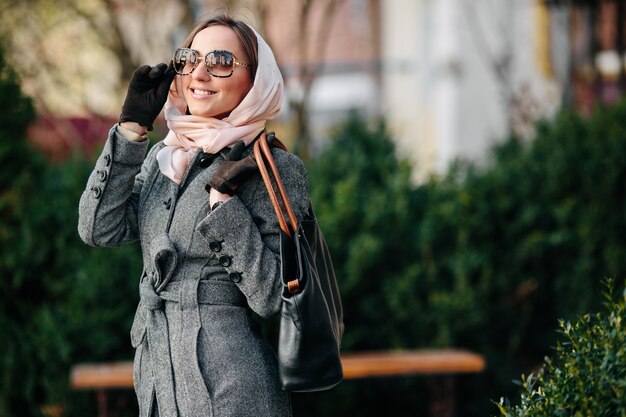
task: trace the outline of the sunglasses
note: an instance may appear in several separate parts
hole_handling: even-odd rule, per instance
[[[206,54],[204,61],[207,72],[215,77],[222,78],[229,78],[233,73],[236,65],[247,67],[252,65],[243,63],[237,60],[235,56],[232,52],[224,50],[215,50]],[[190,75],[200,63],[200,52],[189,48],[179,48],[175,50],[172,60],[175,72],[180,75]]]

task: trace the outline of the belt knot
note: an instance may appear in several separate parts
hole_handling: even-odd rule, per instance
[[[162,310],[164,305],[164,301],[156,292],[154,288],[151,283],[147,282],[140,283],[140,292],[141,302],[145,305],[148,310]]]

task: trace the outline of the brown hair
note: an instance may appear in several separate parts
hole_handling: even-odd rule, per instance
[[[226,14],[221,14],[201,21],[197,24],[181,46],[186,48],[190,47],[196,35],[202,30],[208,27],[215,26],[226,26],[231,28],[235,33],[240,41],[249,60],[250,67],[248,67],[253,84],[258,65],[258,45],[256,36],[253,30],[244,22],[234,19]]]

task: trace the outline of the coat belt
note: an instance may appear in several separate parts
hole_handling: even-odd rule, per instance
[[[238,306],[242,307],[246,306],[245,296],[241,292],[235,285],[227,281],[205,280],[200,280],[197,289],[197,304],[221,305]],[[173,281],[168,284],[159,294],[160,299],[168,301],[182,303],[186,297],[182,295],[181,290],[184,281]],[[185,307],[183,304],[181,308]]]
[[[199,304],[215,305],[246,306],[245,297],[233,283],[211,280],[188,280],[170,282],[158,293],[150,279],[140,283],[140,301],[131,331],[131,340],[135,348],[146,338],[149,348],[153,378],[153,388],[158,405],[159,415],[163,417],[179,417],[174,386],[174,376],[167,319],[164,310],[165,301],[177,303],[181,310],[183,327],[181,337],[185,342],[181,346],[180,358],[187,360],[197,357],[198,336],[201,326]],[[186,393],[187,398],[193,398],[192,410],[211,410],[210,397],[197,363],[192,366],[184,366],[176,367],[182,371],[177,376],[176,381]],[[141,412],[150,413],[149,407],[145,407]]]

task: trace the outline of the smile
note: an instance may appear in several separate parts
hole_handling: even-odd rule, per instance
[[[216,94],[216,92],[215,91],[196,89],[191,89],[191,90],[194,95],[203,96],[208,96]]]

